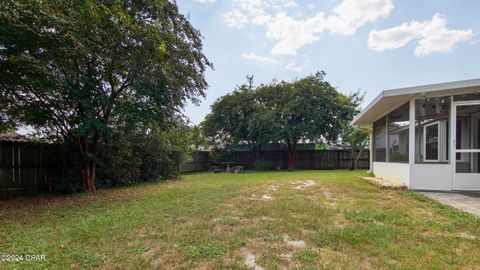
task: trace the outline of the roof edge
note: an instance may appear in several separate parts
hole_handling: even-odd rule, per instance
[[[364,108],[360,113],[356,115],[352,121],[350,121],[350,125],[356,126],[356,122],[360,119],[373,107],[382,99],[386,97],[390,97],[406,95],[418,94],[431,92],[442,91],[453,89],[458,89],[474,87],[480,87],[480,78],[474,78],[476,79],[463,80],[448,82],[439,83],[422,85],[407,87],[397,88],[386,90],[381,91],[381,93]]]

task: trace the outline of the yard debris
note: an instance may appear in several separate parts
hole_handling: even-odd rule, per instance
[[[260,266],[256,263],[256,260],[255,255],[249,252],[246,252],[246,257],[244,262],[246,266],[247,266],[255,270],[264,270],[264,268]]]
[[[283,241],[290,246],[291,246],[295,248],[304,248],[306,247],[306,243],[304,241],[300,240],[290,240],[288,235],[286,234],[284,234],[283,237]]]
[[[294,181],[290,183],[297,186],[294,187],[294,189],[303,190],[309,187],[316,185],[316,183],[314,181],[310,180],[306,180],[302,181]]]

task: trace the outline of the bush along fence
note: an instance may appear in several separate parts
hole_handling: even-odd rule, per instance
[[[351,150],[296,150],[295,169],[307,169],[311,170],[316,169],[347,169],[351,168],[352,154]],[[241,165],[248,169],[255,168],[253,152],[249,151],[236,151],[230,155],[230,160],[218,160],[214,159],[210,156],[208,151],[199,151],[197,156],[194,152],[192,156],[193,161],[186,162],[180,166],[180,172],[190,172],[206,170],[211,167],[227,161]],[[264,169],[287,169],[288,155],[287,151],[279,150],[274,151],[262,151],[260,160],[257,164],[257,168]],[[356,168],[363,169],[369,169],[370,161],[369,159],[370,155],[368,150],[354,153],[354,159],[358,158]],[[195,159],[198,155],[198,160]]]
[[[193,152],[191,160],[188,161],[183,163],[179,166],[179,172],[182,173],[200,171],[204,171],[209,169],[211,165],[211,162],[213,162],[212,158],[210,156],[210,152],[208,151],[198,151],[194,153]]]
[[[0,141],[0,198],[4,198],[8,196],[29,193],[35,193],[39,191],[51,191],[55,183],[62,176],[63,160],[62,147],[58,145],[13,141]]]

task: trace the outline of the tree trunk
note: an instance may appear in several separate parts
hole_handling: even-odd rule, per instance
[[[295,165],[296,147],[296,142],[290,142],[287,144],[288,160],[288,170],[293,170],[295,169]]]
[[[355,159],[354,163],[354,167],[356,170],[358,162],[358,161],[363,151],[364,147],[362,147],[359,151]]]
[[[89,190],[90,172],[88,164],[82,160],[81,163],[81,178],[83,186],[83,188],[85,191]],[[84,158],[83,156],[82,159]]]
[[[91,162],[89,167],[90,171],[90,178],[89,185],[90,183],[89,190],[94,193],[96,192],[95,179],[96,181],[96,164],[93,160],[93,162]]]
[[[86,137],[80,138],[79,149],[80,147],[80,160],[81,178],[84,190],[94,193],[96,192],[95,182],[96,176],[96,167],[95,158],[97,153],[99,137],[97,133],[94,138],[93,143],[92,152],[89,152],[88,141]],[[93,160],[89,155],[90,153],[93,157]]]
[[[256,165],[257,161],[261,160],[261,148],[257,146],[253,146],[252,148],[253,164],[254,168]]]

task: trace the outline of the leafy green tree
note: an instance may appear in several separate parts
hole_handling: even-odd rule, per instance
[[[350,169],[354,169],[357,168],[357,164],[360,157],[363,151],[368,148],[370,132],[370,130],[366,129],[358,129],[351,126],[345,126],[342,131],[341,136],[340,134],[341,139],[341,143],[340,145],[342,148],[350,150],[351,154]]]
[[[201,124],[197,125],[195,125],[191,127],[189,127],[188,134],[188,140],[191,152],[195,155],[195,170],[198,170],[199,166],[198,167],[199,153],[201,147],[206,147],[208,144],[207,138],[205,137],[203,133],[203,129]]]
[[[114,129],[109,130],[104,137],[104,141],[99,150],[99,162],[97,172],[97,185],[105,187],[117,186],[134,183],[160,180],[176,176],[178,173],[178,167],[185,159],[189,153],[188,149],[189,145],[187,140],[185,140],[185,133],[188,132],[188,127],[184,124],[182,119],[178,119],[178,123],[167,130],[151,125],[142,128],[138,127],[134,129],[119,125]]]
[[[52,0],[48,1],[36,0],[25,1],[5,0],[0,3],[0,102],[2,122],[33,126],[41,135],[74,142],[78,149],[83,186],[85,190],[95,191],[96,166],[99,145],[107,129],[114,128],[111,121],[120,118],[132,124],[147,125],[153,123],[163,129],[168,128],[172,118],[189,99],[196,103],[208,85],[204,78],[204,73],[211,65],[202,53],[202,42],[200,34],[179,11],[175,3],[167,0],[147,0],[129,1],[107,0]]]
[[[271,113],[263,102],[256,94],[253,84],[253,77],[247,77],[248,83],[239,86],[233,92],[219,98],[211,107],[211,113],[207,115],[203,125],[203,130],[206,137],[210,139],[211,143],[220,147],[230,149],[240,146],[247,146],[251,148],[255,161],[260,159],[262,145],[268,143],[271,137],[273,125],[272,121],[274,120]]]
[[[287,145],[288,157],[288,169],[291,170],[295,168],[295,158],[296,146],[300,141],[321,142],[336,142],[342,130],[349,122],[353,117],[360,102],[359,93],[355,93],[351,96],[347,96],[339,92],[324,79],[325,72],[317,72],[316,74],[291,82],[285,82],[275,83],[257,88],[257,94],[264,103],[273,116],[274,133],[270,134],[270,140],[280,142]]]
[[[361,100],[361,95],[357,93],[347,96],[339,92],[324,79],[325,73],[320,72],[292,82],[274,82],[256,87],[253,87],[252,83],[242,85],[233,92],[222,97],[212,105],[212,111],[206,118],[204,125],[204,131],[208,137],[213,138],[213,142],[228,146],[249,145],[255,153],[255,160],[259,159],[262,145],[269,143],[285,143],[288,153],[288,169],[292,170],[295,166],[295,159],[296,145],[300,142],[335,143],[342,131],[353,117]]]

